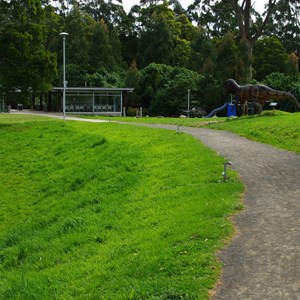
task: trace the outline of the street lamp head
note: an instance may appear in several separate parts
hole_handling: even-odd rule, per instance
[[[64,37],[70,35],[66,32],[63,32],[59,33],[59,35]]]

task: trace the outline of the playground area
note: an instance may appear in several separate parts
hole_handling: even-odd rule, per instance
[[[227,110],[227,116],[232,117],[256,114],[262,113],[265,107],[272,108],[274,112],[276,107],[280,103],[282,107],[282,100],[286,101],[283,104],[286,111],[289,107],[289,111],[295,112],[300,111],[300,105],[296,97],[292,93],[283,91],[275,90],[267,86],[263,85],[253,85],[249,84],[245,85],[238,85],[234,79],[229,79],[224,82],[224,93],[228,98],[228,102],[210,112],[209,114],[204,117],[208,118],[213,117],[223,110]]]

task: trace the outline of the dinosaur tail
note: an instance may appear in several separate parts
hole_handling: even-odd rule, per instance
[[[300,105],[298,101],[295,96],[291,94],[291,98],[290,98],[293,102],[299,111],[300,111]]]
[[[288,99],[292,101],[300,112],[300,105],[298,101],[294,95],[290,93],[281,91],[276,91],[273,95],[272,93],[272,98],[273,100]]]

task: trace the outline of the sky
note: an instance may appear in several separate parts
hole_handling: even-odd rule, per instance
[[[140,3],[140,0],[122,0],[123,6],[126,12],[130,12],[129,11],[131,8],[133,6]],[[254,5],[254,6],[258,11],[262,12],[264,9],[264,4],[268,1],[266,0],[255,0],[257,1],[253,1]],[[187,8],[188,6],[194,2],[194,0],[179,0],[183,8]]]

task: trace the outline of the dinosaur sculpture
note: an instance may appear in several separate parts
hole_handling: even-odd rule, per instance
[[[262,107],[267,100],[277,100],[284,99],[291,100],[300,111],[300,105],[295,97],[290,93],[282,91],[275,90],[263,85],[238,85],[236,81],[232,79],[227,79],[224,84],[224,90],[227,95],[231,94],[235,95],[237,102],[241,104],[241,114],[244,115],[245,113],[245,106],[247,102],[251,102],[258,113],[262,113]]]

